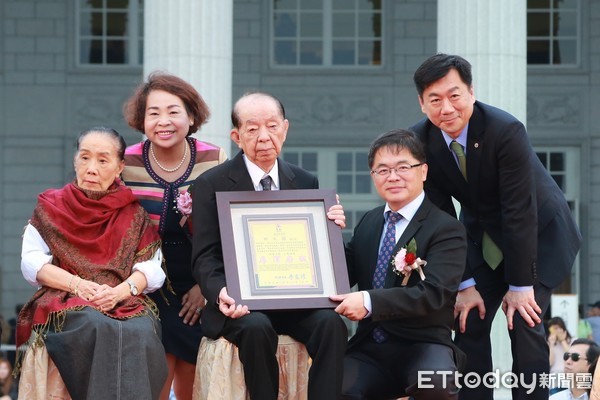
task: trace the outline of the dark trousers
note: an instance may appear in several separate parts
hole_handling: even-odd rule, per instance
[[[457,328],[455,336],[455,344],[467,354],[467,364],[465,373],[473,372],[482,377],[493,369],[490,336],[492,322],[509,287],[504,281],[504,268],[502,263],[495,271],[486,266],[476,269],[474,276],[477,283],[476,288],[484,300],[486,311],[485,319],[481,320],[477,309],[471,310],[467,319],[466,332],[461,334]],[[512,372],[529,385],[533,379],[539,383],[540,373],[549,373],[549,353],[543,324],[537,324],[531,329],[516,311],[513,318],[513,329],[509,331],[513,361]],[[528,387],[521,385],[517,388],[512,389],[513,400],[547,400],[549,396],[548,389],[537,384],[533,392],[527,394]],[[484,385],[474,388],[463,385],[460,391],[460,400],[493,400],[493,388],[489,388]],[[540,284],[534,285],[535,299],[542,310],[542,317],[549,306],[552,290]],[[498,371],[502,374],[510,371]]]
[[[375,343],[369,336],[349,349],[344,360],[344,374],[341,399],[348,400],[370,399],[374,400],[393,399],[408,395],[417,400],[433,400],[456,399],[458,390],[454,380],[456,368],[453,351],[450,347],[439,344],[406,341],[392,338],[383,343]]]
[[[252,400],[277,400],[279,379],[279,366],[275,356],[278,342],[278,334],[288,335],[305,345],[312,361],[309,372],[308,397],[312,400],[330,400],[338,398],[341,390],[343,357],[346,349],[348,332],[346,326],[340,316],[332,310],[318,309],[314,310],[294,310],[261,312],[255,311],[239,319],[227,319],[221,334],[229,341],[238,346],[240,360],[243,365],[246,385]]]

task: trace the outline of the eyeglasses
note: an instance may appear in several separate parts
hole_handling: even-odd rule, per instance
[[[563,359],[566,361],[570,358],[575,362],[579,361],[580,359],[584,360],[588,360],[585,358],[581,358],[579,353],[573,353],[565,352],[563,356]]]
[[[371,173],[382,177],[386,177],[390,175],[392,171],[395,171],[397,175],[405,174],[413,168],[423,165],[425,163],[418,163],[413,165],[407,164],[400,164],[393,168],[387,168],[383,167],[376,170],[372,170]]]

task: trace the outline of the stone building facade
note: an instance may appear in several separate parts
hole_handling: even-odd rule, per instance
[[[278,95],[286,106],[290,126],[285,157],[318,174],[322,187],[338,188],[351,225],[379,201],[371,188],[366,162],[366,149],[375,135],[396,127],[407,127],[422,117],[411,75],[423,59],[437,51],[439,23],[437,0],[244,0],[233,0],[232,16],[212,15],[213,24],[229,26],[232,36],[231,84],[221,92],[229,105],[216,107],[209,101],[215,119],[226,120],[233,100],[246,91],[258,89]],[[11,317],[15,304],[28,300],[33,290],[22,278],[19,267],[22,230],[32,212],[37,194],[46,188],[61,186],[72,177],[73,142],[78,132],[89,126],[109,125],[124,133],[129,144],[142,139],[125,124],[120,107],[145,74],[142,50],[153,44],[143,43],[150,35],[137,34],[138,43],[127,42],[127,60],[112,58],[105,45],[105,60],[94,59],[86,35],[90,30],[85,21],[87,8],[126,7],[129,40],[132,26],[140,33],[143,22],[149,20],[142,0],[3,0],[0,4],[0,229],[0,313]],[[531,44],[526,77],[526,116],[531,142],[565,191],[583,233],[584,244],[570,281],[561,287],[562,292],[578,293],[582,304],[600,300],[600,129],[595,123],[598,112],[594,105],[600,103],[600,0],[567,0],[553,1],[529,0],[528,29]],[[555,39],[543,38],[534,43],[532,26],[536,21],[532,7],[544,8],[537,14],[554,13],[567,27],[550,27]],[[336,23],[345,19],[356,23],[353,54],[350,44],[336,48]],[[229,126],[207,126],[197,134],[229,149]],[[541,42],[555,40],[562,53],[544,61],[532,53]],[[276,24],[289,16],[307,22],[292,34]],[[171,20],[159,29],[185,29]],[[314,35],[324,37],[323,48],[314,48]],[[349,7],[348,14],[336,13],[337,7]],[[368,13],[368,32],[364,33],[364,13]],[[348,40],[347,24],[339,34]],[[201,0],[169,0],[168,4]],[[199,30],[210,39],[212,29]]]

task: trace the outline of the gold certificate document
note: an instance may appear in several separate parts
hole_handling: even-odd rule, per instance
[[[216,193],[224,268],[228,292],[240,304],[244,304],[254,310],[272,310],[318,308],[334,308],[339,304],[328,299],[330,295],[350,292],[341,228],[327,218],[327,210],[337,202],[334,189],[293,189],[295,190],[220,192]]]
[[[247,231],[248,249],[248,263],[250,276],[254,281],[251,285],[252,294],[265,293],[294,293],[296,290],[301,293],[323,293],[318,258],[315,254],[317,249],[314,237],[314,228],[311,214],[297,214],[285,217],[262,216],[258,215],[245,217],[244,227]]]

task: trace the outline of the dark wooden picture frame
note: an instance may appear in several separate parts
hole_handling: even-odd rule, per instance
[[[311,189],[303,190],[216,192],[220,231],[228,293],[240,304],[248,305],[250,309],[261,310],[319,308],[334,308],[338,303],[329,300],[330,295],[350,292],[341,228],[327,218],[326,214],[330,207],[336,203],[335,191],[331,189]]]

